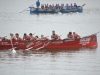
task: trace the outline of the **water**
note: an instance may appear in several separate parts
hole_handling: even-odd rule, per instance
[[[59,14],[44,14],[34,15],[36,14],[31,15],[30,16],[29,11],[24,11],[23,13],[19,13],[22,11],[27,8],[31,5],[35,3],[35,0],[29,0],[31,1],[25,0],[0,0],[0,36],[5,36],[7,35],[9,39],[9,33],[11,32],[15,34],[15,33],[19,33],[21,37],[24,35],[22,34],[26,32],[28,34],[31,32],[36,34],[34,35],[39,35],[43,34],[50,37],[52,30],[55,30],[58,35],[62,35],[61,37],[62,39],[66,38],[68,32],[74,30],[78,33],[81,37],[89,35],[94,33],[100,31],[100,25],[99,27],[100,21],[100,6],[99,8],[100,1],[98,0],[73,0],[75,1],[71,0],[41,0],[41,3],[48,3],[50,4],[55,3],[53,4],[60,3],[72,3],[76,2],[79,5],[86,3],[86,6],[84,6],[84,11],[83,13],[79,13]],[[89,49],[71,50],[67,50],[52,52],[48,52],[40,51],[36,52],[32,51],[17,51],[17,53],[16,54],[12,54],[11,51],[0,51],[0,75],[80,75],[78,74],[85,75],[100,75],[100,32],[97,36],[98,40],[98,45],[99,45],[97,49]]]

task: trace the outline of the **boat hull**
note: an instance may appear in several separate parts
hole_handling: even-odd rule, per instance
[[[82,13],[83,11],[83,6],[79,6],[78,8],[74,9],[67,9],[69,10],[65,9],[51,9],[53,10],[47,9],[43,9],[39,8],[29,7],[30,9],[30,14],[37,13],[35,14],[42,13],[58,13],[59,12],[64,13],[77,12]]]

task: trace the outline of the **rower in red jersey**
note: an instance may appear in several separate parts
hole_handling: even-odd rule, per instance
[[[32,33],[29,34],[30,40],[30,41],[34,41],[35,39],[35,38]]]
[[[12,34],[14,33],[10,33],[11,39],[13,41],[17,40],[16,39],[16,37]]]
[[[81,37],[74,31],[76,30],[71,31],[73,32],[73,36],[75,39],[79,39]]]
[[[74,35],[73,37],[72,32],[70,32],[67,34],[67,38],[70,39],[74,39]]]
[[[49,38],[45,37],[43,36],[45,35],[41,35],[41,40],[49,40]]]
[[[18,41],[22,41],[22,39],[17,32],[15,35],[16,37],[17,42]]]
[[[59,37],[56,33],[55,35],[55,31],[52,31],[51,39],[54,40],[60,40],[60,35]]]
[[[24,40],[30,40],[30,37],[25,33],[24,32],[23,39]]]

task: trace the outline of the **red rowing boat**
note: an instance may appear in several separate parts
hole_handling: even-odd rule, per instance
[[[78,39],[71,39],[57,40],[47,40],[43,41],[45,40],[30,41],[12,41],[12,42],[11,44],[11,41],[0,41],[0,50],[8,50],[12,48],[12,45],[13,43],[13,48],[14,46],[15,50],[25,50],[29,49],[33,50],[48,49],[77,49],[85,47],[86,48],[97,48],[98,46],[97,39],[97,35],[95,34],[88,36]]]

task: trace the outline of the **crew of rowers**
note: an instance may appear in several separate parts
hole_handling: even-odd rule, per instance
[[[50,5],[46,4],[41,4],[41,8],[44,9],[51,9],[49,10],[56,9],[68,9],[66,10],[74,9],[78,7],[76,3],[75,2],[73,6],[72,2],[71,5],[66,4],[64,7],[64,4],[58,5],[60,4],[53,5],[55,4]]]
[[[22,39],[17,32],[15,35],[12,33],[10,33],[10,37],[12,41],[29,41],[42,40],[50,40],[47,35],[46,37],[43,35],[42,34],[40,39],[38,36],[34,36],[34,34],[30,33],[28,36],[25,32]],[[74,30],[73,32],[69,32],[67,35],[67,39],[79,39],[80,37]],[[55,31],[52,31],[51,40],[61,40],[61,37],[56,34]],[[6,41],[10,39],[5,38],[8,36],[5,37],[0,37],[1,42],[2,41]]]
[[[41,4],[41,8],[44,9],[48,10],[48,9],[52,10],[53,9],[68,9],[66,10],[74,9],[78,7],[76,3],[75,2],[73,6],[72,2],[69,6],[67,3],[64,7],[64,4],[58,5],[60,4],[53,5],[55,4],[50,5],[46,4]],[[37,8],[39,8],[40,4],[40,2],[41,1],[37,0],[36,3]]]

